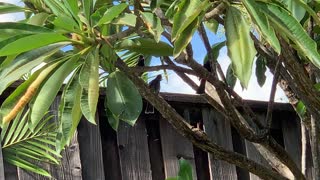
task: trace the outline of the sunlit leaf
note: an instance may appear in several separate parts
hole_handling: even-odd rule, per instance
[[[149,32],[153,35],[156,42],[159,42],[160,40],[161,35],[164,30],[161,24],[161,22],[160,18],[159,18],[152,13],[146,12],[142,12],[142,19],[147,27],[148,32]]]
[[[228,54],[232,62],[233,69],[236,77],[240,80],[241,85],[246,88],[247,88],[251,75],[253,62],[256,52],[253,42],[250,35],[250,27],[248,23],[239,10],[233,6],[229,6],[227,10],[226,22],[225,27],[226,25],[226,36],[227,42]]]
[[[110,23],[113,19],[117,17],[126,9],[128,5],[124,3],[120,3],[122,4],[119,4],[115,6],[113,6],[105,12],[103,16],[99,21],[97,25],[106,24]]]
[[[137,52],[141,54],[147,55],[160,56],[171,56],[173,51],[173,48],[169,45],[168,44],[161,41],[158,43],[155,41],[151,39],[141,38],[137,38],[135,39],[126,39],[120,42],[115,45],[115,49],[124,50],[129,50]],[[158,47],[156,48],[153,47]]]
[[[99,96],[99,54],[98,56],[99,50],[97,49],[96,48],[95,52],[89,52],[84,63],[80,72],[80,76],[79,81],[82,88],[83,88],[81,98],[81,109],[83,114],[90,123],[96,124],[95,119],[96,110]]]
[[[60,34],[54,33],[42,33],[40,34],[36,34],[21,38],[13,42],[8,44],[2,48],[0,50],[0,56],[5,56],[13,54],[18,54],[27,51],[42,47],[51,44],[64,41],[70,41],[69,39],[64,36]]]

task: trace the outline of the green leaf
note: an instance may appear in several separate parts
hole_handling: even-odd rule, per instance
[[[66,78],[74,69],[77,64],[78,58],[79,60],[79,55],[75,54],[72,58],[67,60],[59,66],[54,71],[42,84],[39,90],[31,104],[31,108],[32,107],[30,116],[31,120],[32,130],[34,127],[34,125],[38,124],[38,123],[42,118],[45,114],[46,110],[47,111],[54,100],[63,83],[63,82]]]
[[[46,13],[39,13],[34,15],[28,20],[28,24],[34,25],[36,26],[40,26],[44,25],[44,24],[50,15]]]
[[[50,174],[41,168],[34,164],[34,159],[38,162],[48,162],[56,164],[59,162],[57,157],[61,157],[60,155],[55,153],[50,153],[53,151],[48,147],[55,143],[55,138],[51,138],[55,136],[56,127],[54,122],[50,121],[53,116],[50,116],[39,123],[36,128],[33,134],[27,126],[29,115],[30,110],[26,110],[19,114],[11,124],[6,126],[1,132],[2,146],[3,156],[5,161],[9,163],[17,166],[24,169],[29,170],[38,174],[44,175],[50,177]]]
[[[55,33],[44,33],[40,34],[36,34],[21,38],[5,46],[1,49],[0,50],[0,56],[5,56],[13,54],[18,54],[27,51],[42,47],[51,44],[64,41],[70,41],[69,39],[62,35]]]
[[[281,35],[284,35],[290,39],[296,46],[294,46],[299,52],[300,53],[309,59],[313,64],[319,68],[320,66],[320,56],[318,52],[317,51],[317,47],[315,41],[312,40],[303,28],[296,19],[289,14],[286,10],[279,6],[275,4],[269,3],[268,4],[264,3],[257,3],[259,4],[258,8],[265,13],[276,29]]]
[[[194,22],[202,12],[206,11],[207,8],[211,6],[212,3],[207,0],[202,1],[198,0],[182,0],[177,6],[177,12],[175,12],[172,30],[172,35],[171,37],[173,42],[177,37],[177,36],[185,30],[190,24],[194,23]]]
[[[65,6],[61,1],[51,0],[43,0],[45,3],[50,9],[57,17],[62,15],[66,15],[70,16],[70,14],[68,10]]]
[[[0,32],[2,32],[4,30],[12,30],[16,31],[17,30],[21,30],[30,33],[48,33],[53,32],[52,30],[41,26],[38,26],[29,24],[13,22],[2,22],[4,23],[0,23]]]
[[[219,26],[219,24],[216,20],[212,19],[207,20],[209,21],[204,21],[204,25],[207,26],[205,27],[214,33],[216,34]]]
[[[233,69],[235,74],[238,78],[240,82],[243,87],[247,88],[251,75],[253,62],[256,52],[253,42],[250,35],[250,27],[248,23],[239,10],[233,6],[229,6],[227,10],[225,29],[226,27],[226,36],[227,42],[228,54],[232,62]]]
[[[266,80],[266,74],[265,76],[266,68],[266,61],[265,57],[264,57],[260,55],[258,55],[256,62],[256,69],[255,73],[257,78],[257,81],[260,87],[262,87],[264,84]]]
[[[107,101],[107,106],[114,115],[125,121],[131,125],[134,125],[135,122],[139,116],[142,110],[142,100],[141,96],[135,86],[128,78],[124,73],[119,71],[112,72],[109,76],[107,83],[106,93]]]
[[[179,56],[181,52],[185,49],[192,39],[192,37],[194,33],[198,27],[200,22],[198,18],[197,18],[190,24],[189,25],[183,32],[179,34],[174,43],[173,57],[175,58]]]
[[[5,66],[0,68],[0,94],[11,84],[20,78],[25,74],[29,72],[34,68],[44,61],[50,56],[56,52],[60,49],[66,45],[64,44],[59,43],[61,44],[56,44],[44,47],[22,54],[15,58],[12,62]]]
[[[155,41],[151,39],[141,38],[138,38],[134,39],[126,39],[120,42],[115,45],[115,49],[122,50],[128,50],[137,52],[141,54],[147,55],[160,56],[172,56],[173,48],[169,45],[168,44],[161,41],[158,43]],[[156,47],[158,48],[153,48]]]
[[[111,112],[109,108],[107,108],[107,104],[105,104],[106,109],[106,113],[108,121],[111,127],[116,131],[118,130],[118,126],[119,126],[120,119]]]
[[[82,66],[82,68],[80,72],[80,76],[79,81],[82,88],[83,88],[81,98],[81,109],[83,114],[90,123],[96,124],[95,119],[96,110],[99,96],[99,48],[95,49],[95,53],[91,52],[87,55],[85,63]]]
[[[258,27],[263,37],[273,48],[279,55],[281,50],[280,44],[275,34],[274,30],[269,24],[267,17],[257,9],[257,5],[254,0],[244,0],[242,1],[250,15],[252,20],[253,20]]]
[[[82,88],[79,83],[79,74],[80,68],[76,70],[76,71],[71,78],[65,88],[63,92],[59,109],[59,116],[60,122],[59,133],[61,133],[60,137],[61,138],[57,137],[58,144],[56,148],[59,153],[67,143],[67,146],[70,142],[80,121],[82,114],[81,112],[80,101],[82,90]]]
[[[103,16],[99,21],[97,25],[97,26],[102,24],[106,24],[110,23],[113,19],[119,16],[128,6],[126,3],[123,3],[113,6],[106,11]]]
[[[17,6],[13,4],[8,3],[0,2],[0,14],[6,14],[10,13],[23,12],[27,9],[24,8],[19,6]]]
[[[222,48],[227,44],[225,43],[227,42],[224,41],[216,43],[211,46],[211,51],[213,59],[213,60],[217,61],[218,57],[220,53],[221,48]],[[206,63],[208,59],[208,55],[207,54],[204,58],[203,63],[204,64]]]
[[[159,18],[152,13],[146,12],[142,12],[142,16],[141,17],[147,27],[148,32],[149,32],[153,35],[156,42],[159,42],[160,40],[161,35],[164,30],[161,24],[161,22],[160,18]]]
[[[295,0],[282,0],[282,3],[286,5],[288,10],[291,12],[292,16],[296,18],[299,21],[301,21],[303,18],[306,12],[306,10],[302,7],[300,3]]]
[[[60,29],[64,29],[71,32],[76,32],[80,33],[81,32],[77,23],[75,20],[68,16],[62,15],[58,16],[53,22],[53,24],[57,27],[62,28]]]
[[[90,18],[91,13],[93,10],[93,1],[95,0],[83,0],[81,1],[82,3],[83,12],[84,14],[86,19],[89,20]]]
[[[78,17],[79,9],[78,4],[78,0],[63,0],[63,1],[65,5],[69,10],[71,13],[73,17],[73,18],[78,19],[79,19]]]
[[[297,113],[300,117],[304,117],[304,116],[306,112],[306,108],[303,102],[301,101],[299,101],[296,107],[296,111]]]
[[[233,68],[232,70],[232,65],[231,63],[228,67],[226,74],[226,81],[228,85],[229,86],[233,89],[235,85],[237,80],[235,76],[234,75]]]
[[[188,180],[193,180],[192,171],[192,167],[188,161],[182,158],[179,161],[179,174],[178,172],[179,179]]]
[[[117,18],[112,21],[113,24],[123,25],[132,26],[130,27],[135,27],[136,23],[136,19],[137,17],[133,14],[123,13],[125,14],[123,14]]]

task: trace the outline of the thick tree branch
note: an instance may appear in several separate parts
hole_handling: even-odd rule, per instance
[[[276,172],[272,171],[240,154],[230,151],[228,151],[217,145],[211,142],[205,133],[198,129],[194,128],[183,119],[163,98],[151,92],[151,91],[147,86],[142,79],[141,79],[133,72],[126,65],[121,59],[116,60],[116,65],[121,71],[125,72],[138,89],[141,95],[149,101],[162,115],[180,134],[187,138],[196,146],[208,152],[213,154],[218,159],[220,159],[236,165],[240,167],[244,168],[253,173],[264,179],[287,179],[282,176]]]

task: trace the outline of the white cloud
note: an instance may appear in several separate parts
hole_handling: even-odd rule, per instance
[[[163,79],[161,83],[161,92],[169,92],[185,94],[195,94],[195,91],[188,85],[175,73],[171,71],[168,71],[169,76],[168,81],[164,78]],[[199,84],[199,81],[197,77],[189,75],[190,78],[197,84]]]

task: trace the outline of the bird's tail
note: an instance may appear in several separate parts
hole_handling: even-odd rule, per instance
[[[150,104],[147,102],[145,112],[145,114],[154,114],[154,107]]]
[[[206,79],[201,79],[199,88],[198,88],[196,92],[197,94],[201,94],[205,93],[205,89]]]

